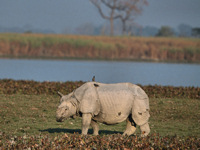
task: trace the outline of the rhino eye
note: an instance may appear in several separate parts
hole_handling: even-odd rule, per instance
[[[69,110],[69,107],[66,107],[65,110]]]

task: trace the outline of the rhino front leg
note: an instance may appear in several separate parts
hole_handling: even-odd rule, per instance
[[[145,125],[140,126],[141,133],[141,137],[143,137],[147,136],[150,132],[150,128],[148,122],[144,124]]]
[[[82,135],[87,135],[89,127],[91,123],[91,121],[92,115],[88,113],[86,114],[82,114]]]
[[[123,136],[127,135],[128,136],[129,136],[135,132],[136,130],[136,125],[134,121],[131,117],[130,115],[127,119],[127,123],[125,133],[124,131]]]
[[[95,135],[99,135],[99,127],[97,122],[93,120],[91,121],[91,125],[93,129],[93,134]]]

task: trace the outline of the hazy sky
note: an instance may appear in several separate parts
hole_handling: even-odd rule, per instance
[[[96,25],[104,24],[106,22],[101,17],[95,7],[91,4],[89,0],[0,0],[0,26],[7,27],[19,27],[30,26],[34,28],[45,29],[50,29],[60,33],[67,28],[72,29],[85,23],[92,23]],[[136,20],[137,23],[143,26],[147,26],[146,25],[159,27],[162,25],[167,25],[175,27],[182,23],[190,25],[193,27],[200,27],[200,0],[148,0],[149,5],[144,7],[144,10],[142,16],[139,16]]]

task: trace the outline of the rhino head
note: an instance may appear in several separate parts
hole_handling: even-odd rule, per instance
[[[59,96],[61,97],[60,100],[60,104],[57,109],[56,114],[56,121],[58,122],[62,122],[66,119],[75,115],[76,115],[77,109],[77,101],[75,97],[74,98],[73,93],[71,93],[67,95],[63,95],[62,93],[58,92]]]

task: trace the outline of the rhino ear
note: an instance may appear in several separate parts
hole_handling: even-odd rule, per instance
[[[61,97],[65,96],[60,92],[58,90],[57,94]]]

